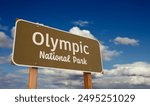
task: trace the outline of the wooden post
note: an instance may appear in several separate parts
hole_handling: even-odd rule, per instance
[[[84,89],[92,89],[92,76],[90,72],[84,72]]]
[[[29,70],[29,74],[28,85],[28,89],[36,89],[37,87],[37,83],[38,69],[36,68],[30,67]]]

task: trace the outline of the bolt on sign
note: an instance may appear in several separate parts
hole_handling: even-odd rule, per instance
[[[13,57],[12,60],[14,64],[23,66],[36,67],[48,67],[66,69],[79,70],[84,71],[97,72],[101,72],[102,70],[102,66],[99,41],[91,39],[72,34],[67,32],[63,31],[53,28],[38,24],[20,19],[19,18],[16,22],[16,27],[14,41],[13,53]]]

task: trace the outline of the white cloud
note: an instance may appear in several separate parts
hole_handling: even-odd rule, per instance
[[[45,88],[50,89],[61,89],[78,88],[83,88],[83,72],[78,71],[66,70],[52,69],[48,69],[44,68],[46,69],[38,69],[38,88],[41,89]],[[2,87],[6,89],[7,88],[22,88],[22,86],[24,86],[24,88],[27,88],[28,77],[29,73],[29,69],[27,67],[26,69],[16,70],[18,71],[13,71],[13,73],[5,73],[5,75],[0,75],[0,82],[2,78],[2,80],[5,80],[0,84],[0,88],[2,88]],[[8,84],[7,81],[8,79],[11,83]],[[17,83],[16,83],[16,79],[17,80]],[[18,85],[19,82],[20,85]],[[13,85],[13,86],[10,85],[14,84]],[[23,83],[24,85],[22,85]],[[22,80],[23,79],[25,80]],[[25,83],[27,84],[24,84]],[[2,85],[4,86],[1,86]]]
[[[12,57],[11,53],[9,56],[1,56],[0,59],[0,64],[10,63],[11,59],[11,55]]]
[[[13,37],[14,38],[15,26],[13,26],[11,30],[11,37]]]
[[[84,30],[86,29],[82,30],[78,27],[74,27],[70,29],[69,32],[73,34],[74,34],[85,37],[95,39],[94,34],[93,36],[89,30]]]
[[[109,50],[109,47],[102,44],[101,43],[101,48],[103,59],[106,61],[110,61],[112,58],[117,56],[120,55],[121,52],[119,52],[115,50]]]
[[[21,72],[14,70],[16,71],[12,71],[8,73],[5,69],[5,72],[4,70],[0,70],[2,71],[2,74],[0,74],[0,89],[22,89],[22,88],[26,89],[27,87],[27,82],[28,76],[24,74],[20,73]]]
[[[48,75],[48,74],[53,75],[57,75],[68,76],[76,74],[76,75],[80,75],[83,73],[80,71],[72,70],[62,69],[48,68],[50,69],[45,68],[47,69],[43,69],[39,70],[40,75],[41,74]]]
[[[93,79],[93,88],[102,89],[150,89],[150,83],[149,85],[150,81],[150,78],[146,77],[138,76],[119,76],[113,77],[115,76],[111,77],[104,76],[100,78],[97,78]]]
[[[114,65],[114,69],[109,70],[109,73],[108,74],[116,76],[141,76],[150,77],[150,64],[143,62],[135,62],[131,64],[120,64]]]
[[[87,21],[77,20],[79,21],[74,21],[73,24],[79,26],[84,27],[82,26],[86,26],[90,23]]]
[[[5,48],[11,48],[13,43],[12,39],[9,38],[4,32],[0,32],[0,47]]]
[[[109,89],[118,88],[123,89],[134,88],[132,89],[145,88],[150,88],[150,64],[145,62],[133,62],[135,63],[127,64],[122,64],[114,65],[114,67],[113,69],[107,70],[105,69],[104,75],[103,75],[99,73],[92,73],[93,80],[92,78],[93,85],[93,88],[102,89],[100,88]],[[50,89],[80,89],[78,88],[82,89],[83,87],[83,72],[69,70],[49,69],[38,69],[38,88],[41,89],[45,88]],[[24,69],[23,69],[11,72],[12,73],[8,73],[4,72],[2,75],[0,72],[0,88],[27,88],[28,76],[28,68]]]
[[[136,89],[139,88],[150,88],[150,64],[145,62],[133,62],[135,63],[127,64],[120,64],[114,65],[114,68],[109,70],[104,70],[105,72],[103,73],[105,73],[101,78],[97,77],[93,80],[93,84],[94,83],[96,88],[121,88],[119,89],[132,88]]]
[[[136,46],[134,45],[139,45],[139,41],[138,40],[125,37],[116,37],[114,40],[115,45],[116,44],[129,45]]]
[[[39,71],[39,86],[37,87],[42,88],[52,88],[61,89],[59,88],[63,89],[66,88],[64,89],[71,88],[82,88],[83,85],[82,84],[83,81],[81,81],[83,72],[78,71],[68,70],[52,69],[42,69],[40,70]],[[47,84],[48,83],[50,84]]]
[[[133,62],[135,63],[127,64],[121,64],[115,65],[113,69],[107,70],[103,70],[105,71],[103,77],[101,73],[96,73],[92,74],[93,78],[93,88],[103,88],[107,89],[112,88],[150,88],[150,64],[145,62]],[[69,70],[69,71],[49,69],[50,70],[45,69],[41,69],[39,72],[40,77],[39,81],[40,83],[39,88],[83,88],[83,72],[73,71]]]

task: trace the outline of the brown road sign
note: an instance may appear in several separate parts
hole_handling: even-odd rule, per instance
[[[14,40],[13,55],[13,56],[12,60],[14,64],[19,65],[33,67],[48,67],[66,69],[78,70],[94,72],[101,72],[102,70],[102,66],[100,50],[100,46],[98,41],[88,38],[83,37],[76,35],[63,31],[53,28],[34,23],[20,19],[19,18],[16,22],[16,28]]]

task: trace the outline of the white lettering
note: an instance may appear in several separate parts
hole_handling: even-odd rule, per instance
[[[42,59],[51,60],[55,61],[68,62],[70,63],[70,55],[64,56],[60,56],[55,54],[55,52],[49,53],[45,53],[45,51],[40,51],[39,54],[39,58]]]
[[[52,42],[53,49],[51,49],[51,51],[55,51],[58,43],[58,39],[57,38],[54,43],[54,39],[52,38],[51,38],[51,42]]]
[[[81,59],[74,56],[73,57],[73,63],[81,64],[86,65],[87,65],[87,60],[84,58]]]
[[[79,47],[77,43],[72,43],[72,47],[73,55],[75,55],[78,51],[79,53]]]
[[[64,45],[64,50],[68,50],[67,47],[69,48],[69,51],[71,51],[71,43],[68,41],[62,40],[58,41],[60,42],[60,49],[63,49],[63,43]]]
[[[80,52],[83,53],[83,51],[82,42],[80,40]]]
[[[57,50],[55,49],[65,50],[71,52],[72,52],[73,55],[76,55],[76,53],[80,53],[83,54],[83,53],[87,55],[91,54],[90,53],[89,50],[89,46],[87,45],[83,45],[81,41],[79,42],[72,42],[61,39],[57,39],[57,38],[55,39],[48,34],[50,33],[46,33],[45,37],[42,33],[38,32],[34,32],[32,38],[33,43],[38,46],[40,46],[45,45],[45,46],[50,48],[50,52],[51,51],[53,52]],[[44,56],[42,55],[41,55],[42,57]]]
[[[50,47],[49,40],[49,35],[50,34],[46,33],[46,46],[49,47]]]
[[[86,44],[84,47],[84,52],[85,54],[89,54],[89,52],[87,52],[88,46]]]
[[[32,37],[33,43],[37,45],[42,45],[44,43],[44,39],[43,34],[39,32],[35,32]],[[40,42],[37,42],[36,39],[37,35],[41,35],[39,36],[40,38]]]

